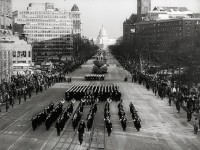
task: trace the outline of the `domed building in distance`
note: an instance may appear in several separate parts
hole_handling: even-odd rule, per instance
[[[102,24],[102,28],[101,28],[98,36],[96,40],[94,39],[95,44],[98,45],[100,49],[106,50],[110,44],[111,45],[112,45],[116,43],[116,39],[109,39],[107,35],[107,33],[104,27],[103,26]]]

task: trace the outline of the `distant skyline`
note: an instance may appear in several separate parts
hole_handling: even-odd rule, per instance
[[[136,13],[137,11],[137,0],[65,0],[29,0],[13,0],[13,11],[18,10],[26,10],[28,6],[29,3],[45,3],[47,2],[54,3],[56,8],[67,8],[67,10],[70,10],[74,4],[77,4],[81,13],[83,35],[89,38],[96,38],[103,24],[105,29],[107,32],[109,38],[117,38],[123,35],[123,23],[127,17],[128,19],[132,13]],[[151,9],[152,9],[156,6],[187,7],[187,8],[195,13],[200,13],[200,0],[151,0],[152,4],[151,5]]]

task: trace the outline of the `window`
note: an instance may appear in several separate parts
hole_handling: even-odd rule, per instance
[[[16,51],[13,51],[13,57],[16,57]]]
[[[28,51],[28,57],[31,57],[31,53],[32,52]]]

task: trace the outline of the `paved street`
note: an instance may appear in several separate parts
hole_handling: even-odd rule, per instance
[[[119,121],[117,103],[112,101],[111,106],[111,121],[113,125],[113,130],[109,138],[104,130],[103,113],[103,108],[104,104],[100,103],[94,128],[93,141],[91,145],[91,150],[96,147],[108,150],[127,150],[136,149],[147,150],[145,149],[154,150],[190,150],[196,150],[200,148],[199,134],[195,135],[193,132],[193,122],[187,123],[186,114],[182,108],[180,114],[176,111],[175,105],[168,106],[168,100],[164,99],[162,100],[153,95],[152,91],[147,91],[144,86],[131,82],[130,74],[120,66],[118,62],[110,55],[108,55],[108,72],[105,76],[105,81],[100,81],[96,82],[92,81],[84,81],[83,75],[91,73],[93,62],[91,59],[80,68],[68,75],[72,77],[72,83],[57,83],[52,87],[36,96],[34,92],[32,99],[20,105],[19,106],[16,100],[14,108],[10,108],[6,113],[4,108],[0,114],[0,150],[38,150],[61,149],[67,149],[70,145],[70,149],[79,150],[77,149],[84,150],[89,147],[89,141],[91,133],[86,130],[84,137],[83,144],[80,146],[77,139],[77,134],[75,135],[69,121],[69,126],[66,126],[66,132],[70,131],[69,135],[76,136],[75,138],[67,136],[65,132],[62,137],[57,136],[55,125],[53,125],[47,132],[43,123],[36,131],[32,131],[31,121],[30,119],[52,101],[56,104],[63,98],[66,90],[73,84],[87,84],[91,83],[100,84],[118,84],[120,90],[122,94],[123,104],[126,114],[127,120],[127,130],[124,132]],[[142,121],[141,124],[142,126],[141,131],[137,132],[134,126],[129,110],[129,102],[133,103]],[[85,120],[87,114],[90,108],[85,108],[83,119]],[[125,75],[129,77],[128,82],[123,81]],[[67,102],[65,102],[63,107],[67,107]],[[75,105],[77,107],[78,103],[77,101]]]

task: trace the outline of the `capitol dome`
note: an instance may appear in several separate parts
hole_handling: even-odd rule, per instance
[[[99,33],[98,37],[99,39],[104,38],[106,37],[107,39],[107,33],[102,24],[102,27]]]

